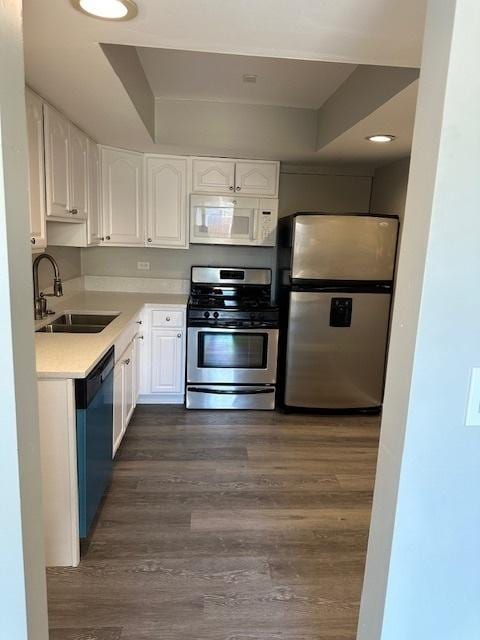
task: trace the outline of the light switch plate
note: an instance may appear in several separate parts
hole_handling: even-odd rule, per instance
[[[480,426],[480,368],[476,367],[472,369],[466,415],[465,426]]]
[[[137,270],[150,270],[150,262],[137,262]]]

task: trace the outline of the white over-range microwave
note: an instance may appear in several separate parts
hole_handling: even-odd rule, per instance
[[[190,203],[190,243],[203,244],[243,245],[271,247],[275,246],[278,214],[278,199],[270,198],[262,198],[192,195]]]

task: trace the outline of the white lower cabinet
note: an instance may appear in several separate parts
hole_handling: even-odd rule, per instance
[[[136,338],[135,336],[126,348],[116,362],[114,372],[113,427],[113,456],[114,456],[124,436],[136,405],[138,392],[137,379]]]
[[[131,418],[136,405],[136,372],[135,349],[135,340],[130,343],[130,344],[125,353],[121,363],[124,370],[123,400],[125,420],[125,430]]]
[[[184,333],[180,330],[170,330],[153,328],[151,338],[151,393],[159,393],[180,394],[183,390],[183,343]]]
[[[184,403],[185,383],[185,362],[186,348],[185,307],[160,307],[148,306],[143,315],[144,322],[142,353],[140,360],[140,390],[139,403],[163,403],[180,404]]]
[[[113,456],[115,455],[124,434],[123,403],[123,368],[121,364],[116,364],[114,371],[113,407]]]

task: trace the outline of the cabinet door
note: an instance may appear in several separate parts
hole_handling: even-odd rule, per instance
[[[143,180],[143,154],[114,149],[104,148],[101,151],[102,195],[102,216],[104,240],[106,245],[144,245],[143,204],[142,200]]]
[[[49,106],[45,104],[44,109],[45,141],[46,196],[46,212],[47,216],[71,219],[69,192],[69,164],[70,160],[69,145],[69,123],[64,117]]]
[[[151,393],[181,393],[183,390],[184,370],[183,363],[183,331],[158,329],[153,328],[151,334]]]
[[[69,165],[70,181],[70,197],[69,202],[70,208],[70,212],[75,219],[79,219],[86,220],[88,213],[88,163],[87,158],[88,152],[87,147],[88,141],[86,135],[73,125],[69,123],[69,141],[70,161]]]
[[[46,223],[45,200],[45,175],[44,152],[43,117],[43,104],[40,98],[27,89],[26,94],[27,132],[28,137],[29,203],[30,239],[33,250],[46,248]]]
[[[184,158],[161,156],[146,156],[146,198],[147,220],[147,246],[187,248],[187,178],[188,160]]]
[[[113,456],[114,456],[122,439],[124,431],[123,398],[123,388],[124,384],[123,377],[124,367],[119,363],[115,366],[114,373],[113,406]]]
[[[237,161],[235,175],[235,191],[242,195],[274,196],[278,196],[278,183],[279,167],[277,162],[261,162]]]
[[[124,382],[123,387],[123,414],[124,418],[123,429],[125,431],[133,413],[135,406],[136,396],[135,392],[136,382],[136,377],[134,355],[134,342],[132,341],[122,357],[123,377]]]
[[[225,160],[200,159],[198,158],[193,160],[193,192],[207,192],[219,194],[223,193],[230,194],[234,191],[235,185],[235,161]]]
[[[93,245],[98,244],[101,239],[100,210],[99,178],[100,170],[100,164],[98,147],[96,143],[89,139],[87,140],[88,159],[88,207],[87,230],[87,245]]]

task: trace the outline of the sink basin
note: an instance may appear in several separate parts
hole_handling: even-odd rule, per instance
[[[99,333],[115,319],[119,315],[91,314],[65,313],[54,320],[45,326],[37,330],[37,332],[50,333]]]

